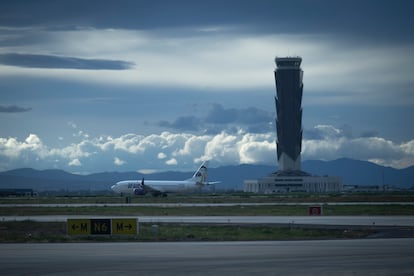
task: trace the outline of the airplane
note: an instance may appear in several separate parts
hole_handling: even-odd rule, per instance
[[[115,185],[111,186],[111,188],[115,193],[129,195],[138,195],[136,196],[144,195],[150,193],[154,196],[160,195],[165,196],[169,193],[180,192],[193,191],[201,189],[203,186],[216,184],[221,182],[206,182],[207,174],[208,161],[204,161],[198,169],[193,175],[190,179],[185,180],[181,181],[161,180],[144,180],[144,178],[141,180],[126,180],[117,182]]]

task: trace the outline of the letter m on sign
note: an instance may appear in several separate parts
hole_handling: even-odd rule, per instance
[[[123,228],[123,223],[122,222],[120,223],[116,223],[116,230],[119,231],[123,231],[124,227]]]
[[[86,223],[81,223],[80,226],[80,231],[83,232],[87,232],[88,230],[88,224]]]

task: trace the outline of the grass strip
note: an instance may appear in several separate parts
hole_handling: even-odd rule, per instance
[[[239,241],[262,240],[298,240],[321,239],[338,239],[363,238],[373,233],[370,229],[365,230],[321,229],[308,229],[296,227],[285,227],[270,225],[208,225],[186,224],[158,224],[155,231],[152,223],[139,223],[139,235],[135,236],[68,236],[66,230],[66,223],[62,222],[37,222],[29,221],[0,222],[0,243],[11,242],[17,242],[21,243],[30,242],[76,242],[129,241],[143,242],[152,241]]]
[[[135,196],[131,197],[131,203],[235,203],[242,202],[246,203],[299,202],[414,202],[414,192],[394,192],[392,193],[363,193],[341,194],[319,194],[299,193],[277,194],[266,195],[245,193],[225,194],[171,194],[167,197]],[[126,197],[111,195],[77,195],[50,196],[20,197],[0,197],[0,204],[6,203],[11,204],[51,204],[58,203],[62,204],[79,203],[126,203]]]
[[[48,215],[92,215],[115,216],[211,216],[304,216],[308,215],[308,206],[295,205],[291,206],[223,206],[191,207],[162,207],[140,206],[109,206],[97,207],[93,206],[87,207],[2,207],[0,204],[0,216],[25,216]],[[323,214],[335,216],[342,215],[414,215],[414,205],[337,205],[323,205]]]

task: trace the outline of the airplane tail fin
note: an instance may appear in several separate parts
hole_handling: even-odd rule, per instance
[[[207,183],[207,169],[209,162],[210,161],[204,161],[198,169],[194,174],[191,179],[195,181],[196,183],[205,184]]]

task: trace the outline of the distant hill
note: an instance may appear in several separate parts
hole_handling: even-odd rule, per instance
[[[193,172],[176,172],[172,171],[149,174],[142,174],[135,172],[107,172],[84,175],[73,174],[60,170],[36,170],[28,168],[0,172],[0,188],[29,188],[39,192],[44,191],[98,191],[109,190],[111,185],[121,180],[134,179],[160,179],[183,180],[191,177]],[[306,161],[302,163],[302,169],[305,171],[315,175],[324,175],[341,176],[345,185],[387,185],[402,188],[414,188],[414,166],[403,169],[396,169],[377,165],[369,162],[344,158],[333,161]],[[222,183],[216,185],[216,190],[243,190],[243,181],[247,179],[256,179],[278,170],[276,166],[260,165],[249,165],[243,164],[236,166],[226,166],[215,168],[209,168],[208,177],[209,181],[221,181]]]
[[[397,169],[381,166],[370,162],[357,160],[346,158],[336,159],[338,160],[328,161],[310,160],[302,162],[302,170],[314,175],[322,176],[326,175],[342,177],[342,180],[345,185],[365,185],[369,186],[380,185],[386,185],[401,188],[414,188],[414,166],[403,169]],[[223,182],[222,187],[226,189],[234,189],[243,190],[243,181],[247,179],[255,179],[260,178],[277,170],[277,166],[259,165],[240,165],[238,166],[227,166],[209,170],[209,179],[215,180],[217,179]]]
[[[393,169],[395,168],[381,166],[367,161],[356,160],[347,158],[342,158],[331,161],[305,161],[302,165],[303,170],[318,175],[330,175],[341,176],[342,180],[345,185],[386,185],[403,188],[409,188],[414,187],[414,166],[403,169]]]

